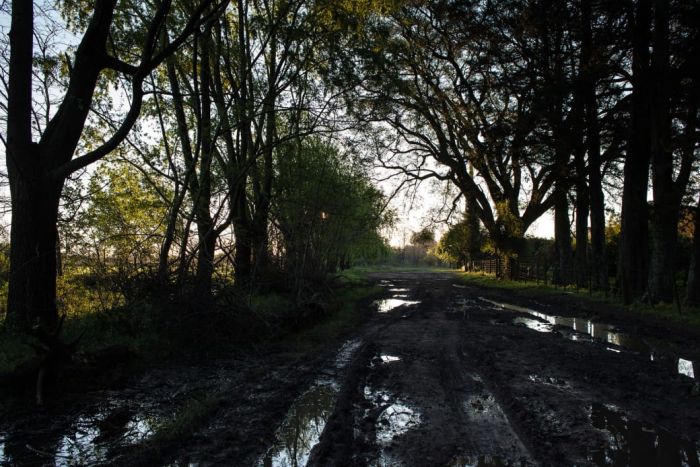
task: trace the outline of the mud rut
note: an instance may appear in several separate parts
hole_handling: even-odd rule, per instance
[[[635,318],[598,310],[576,310],[568,299],[539,298],[537,302],[514,294],[465,286],[450,274],[419,272],[374,275],[385,292],[360,306],[370,315],[366,323],[343,343],[329,343],[325,350],[311,354],[289,353],[284,347],[252,351],[202,366],[181,364],[149,371],[119,388],[48,407],[40,414],[0,406],[0,465],[345,466],[501,466],[505,465],[598,466],[700,466],[700,402],[698,381],[700,348],[697,332],[675,329],[670,339],[668,330],[640,324]],[[208,401],[208,416],[170,443],[148,443],[155,425],[197,398]]]

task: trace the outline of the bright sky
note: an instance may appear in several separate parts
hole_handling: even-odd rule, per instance
[[[427,185],[419,189],[412,206],[407,198],[399,195],[392,201],[391,206],[397,213],[397,223],[394,229],[388,234],[391,245],[397,247],[410,243],[410,234],[430,224],[431,216],[431,209],[439,207],[442,201],[439,197],[431,193]],[[525,235],[544,238],[553,238],[554,234],[553,215],[549,210],[529,228]],[[435,225],[434,230],[438,239],[446,229],[446,225]]]

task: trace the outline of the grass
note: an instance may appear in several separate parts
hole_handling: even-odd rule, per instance
[[[90,353],[112,345],[126,345],[139,357],[133,362],[139,366],[147,366],[181,355],[213,356],[233,352],[237,346],[248,341],[263,345],[284,336],[284,341],[302,350],[310,348],[333,339],[355,328],[363,317],[355,311],[355,304],[360,300],[379,291],[377,287],[370,287],[359,280],[337,289],[324,299],[325,313],[314,315],[292,335],[285,327],[299,310],[289,296],[278,293],[267,293],[250,297],[234,296],[203,311],[190,310],[188,303],[145,301],[104,310],[85,306],[68,313],[61,334],[63,342],[70,342],[82,335],[78,348],[80,352]],[[0,375],[9,373],[19,364],[35,355],[35,350],[29,345],[34,339],[26,335],[0,330]]]
[[[300,351],[304,351],[334,340],[354,330],[363,320],[365,315],[356,309],[358,302],[381,292],[382,288],[378,286],[354,286],[338,290],[327,307],[329,311],[325,317],[313,326],[303,328],[287,337],[287,341],[291,343]]]
[[[431,271],[432,272],[450,272],[454,270],[442,267],[426,266],[385,265],[373,265],[369,266],[354,267],[340,272],[336,277],[342,284],[353,285],[367,284],[369,281],[369,274],[374,273],[386,273]]]
[[[19,362],[23,361],[33,354],[33,350],[27,345],[27,339],[23,336],[7,332],[0,332],[0,375],[10,372],[16,367]]]

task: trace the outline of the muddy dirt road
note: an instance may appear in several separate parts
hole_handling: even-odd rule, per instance
[[[387,291],[386,297],[375,302],[376,314],[357,339],[358,347],[319,441],[310,454],[309,465],[400,465],[423,466],[570,465],[697,466],[700,453],[700,407],[695,376],[698,345],[691,334],[677,338],[674,343],[664,342],[664,334],[635,335],[615,326],[572,315],[567,310],[519,299],[507,304],[505,296],[462,285],[449,275],[418,273],[375,275]],[[272,458],[271,464],[284,465],[282,458]]]
[[[33,416],[13,412],[13,420],[0,420],[0,465],[79,465],[404,466],[496,466],[509,465],[586,466],[700,466],[700,387],[698,383],[700,347],[697,331],[669,327],[596,306],[584,305],[568,296],[531,297],[468,286],[449,273],[415,272],[374,274],[373,278],[385,291],[360,306],[369,315],[364,325],[342,343],[330,343],[324,351],[304,355],[290,354],[282,348],[250,353],[202,366],[175,365],[146,373],[120,389],[98,393],[71,405],[60,405]],[[208,415],[187,428],[176,442],[148,444],[154,426],[194,398],[202,401]],[[121,415],[115,435],[104,428]],[[36,428],[51,425],[53,430]]]

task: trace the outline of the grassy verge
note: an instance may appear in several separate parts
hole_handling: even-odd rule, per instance
[[[381,292],[383,288],[376,286],[355,286],[338,290],[329,302],[327,315],[313,326],[305,327],[289,336],[287,340],[295,345],[299,351],[303,351],[334,340],[341,336],[349,333],[356,328],[365,318],[365,314],[356,308],[359,302]]]
[[[61,335],[64,342],[70,342],[82,334],[78,350],[88,354],[112,345],[125,345],[137,355],[134,365],[148,366],[179,355],[194,356],[214,356],[229,353],[242,344],[253,343],[260,345],[282,340],[304,351],[354,329],[362,319],[362,314],[356,311],[355,303],[370,295],[377,293],[379,289],[356,282],[347,287],[340,287],[323,299],[323,312],[309,315],[304,321],[296,322],[296,316],[309,310],[300,309],[287,295],[272,292],[248,297],[230,296],[202,309],[196,309],[198,304],[180,303],[136,303],[107,310],[68,314]],[[32,337],[0,331],[0,375],[9,373],[19,364],[35,355]]]
[[[369,274],[374,273],[387,273],[410,272],[452,272],[453,270],[448,268],[421,266],[384,265],[374,265],[370,266],[354,267],[343,271],[336,276],[338,281],[342,284],[354,285],[361,284],[367,284],[369,280]]]
[[[455,270],[461,280],[467,284],[504,290],[509,290],[523,292],[527,294],[554,295],[565,293],[583,301],[602,302],[618,307],[622,310],[644,316],[656,317],[665,320],[682,324],[689,324],[700,328],[700,309],[683,307],[679,313],[677,304],[662,303],[653,306],[648,304],[637,303],[626,307],[618,297],[600,292],[590,292],[586,289],[578,289],[572,286],[564,287],[545,284],[541,282],[502,280],[487,274],[466,272]]]

